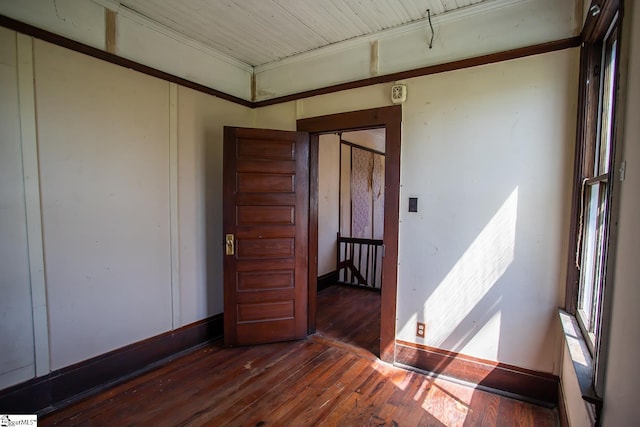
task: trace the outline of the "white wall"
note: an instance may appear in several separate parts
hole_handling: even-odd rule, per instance
[[[184,88],[178,90],[177,112],[178,178],[176,199],[178,216],[179,282],[172,284],[170,226],[170,106],[169,83],[38,41],[35,52],[39,141],[42,179],[44,237],[50,324],[52,370],[222,312],[222,228],[221,183],[222,131],[224,125],[247,125],[251,116],[247,108]],[[179,287],[177,298],[172,296],[175,285]]]
[[[272,129],[291,130],[296,130],[297,107],[302,108],[303,104],[296,102],[287,102],[251,110],[251,125],[252,127]]]
[[[180,88],[178,95],[178,184],[180,259],[180,282],[181,324],[184,325],[223,312],[223,274],[222,265],[223,261],[222,246],[223,237],[222,222],[222,170],[223,126],[249,126],[250,109],[185,88]]]
[[[385,153],[385,129],[380,128],[378,129],[372,129],[359,131],[347,132],[342,133],[342,139],[360,146],[372,149],[382,153]]]
[[[564,279],[564,241],[568,219],[577,93],[578,51],[572,49],[458,71],[407,80],[408,99],[403,108],[398,291],[398,338],[541,371],[559,373],[558,288]],[[301,100],[297,106],[298,117],[308,117],[389,105],[389,85],[378,85]],[[415,321],[427,321],[427,339],[415,337]],[[407,213],[409,196],[419,197],[419,213]]]
[[[94,2],[85,0],[0,0],[0,14],[83,43],[102,50],[105,46],[105,27],[104,8]]]
[[[124,7],[119,7],[117,15],[117,32],[115,53],[121,56],[234,96],[247,100],[251,99],[251,81],[253,70],[250,66],[218,52],[204,45],[189,39]]]
[[[392,105],[390,101],[390,92],[392,84],[382,84],[372,86],[337,92],[329,94],[316,96],[296,101],[296,118],[300,119],[338,113],[354,111],[365,109]]]
[[[340,140],[338,134],[326,134],[319,137],[318,172],[318,276],[336,271],[337,239],[339,215],[340,155]]]
[[[24,190],[18,92],[18,79],[16,37],[14,32],[0,28],[0,91],[2,98],[0,105],[0,296],[0,342],[5,343],[0,354],[0,388],[31,378],[35,375],[34,342],[32,317],[25,199]]]
[[[566,225],[572,165],[571,146],[574,137],[578,57],[576,49],[546,54],[407,81],[409,93],[404,112],[402,157],[399,267],[398,334],[400,339],[547,372],[556,372],[558,286],[564,276],[564,253],[561,249]],[[426,322],[426,339],[415,338],[415,321]],[[418,197],[418,213],[407,213],[407,201],[409,196]]]
[[[637,306],[640,297],[638,252],[640,252],[640,229],[638,222],[640,215],[640,146],[640,124],[638,120],[640,113],[640,82],[637,78],[640,74],[640,8],[637,2],[627,1],[625,5],[625,15],[623,24],[629,32],[621,47],[628,50],[628,60],[627,81],[621,86],[626,93],[626,107],[624,118],[621,159],[626,161],[626,174],[624,182],[620,183],[620,210],[618,226],[618,241],[614,249],[616,258],[613,285],[612,315],[610,325],[609,353],[605,376],[603,426],[620,426],[637,424],[640,414],[640,409],[637,399],[637,387],[640,377],[636,358],[640,345],[640,311]]]
[[[0,284],[3,296],[0,300],[0,338],[10,344],[0,357],[0,389],[222,312],[222,138],[224,125],[249,126],[253,117],[250,109],[37,40],[11,32],[0,28],[0,139],[0,253]],[[36,209],[37,227],[28,227],[29,209]],[[46,284],[41,293],[33,287],[39,273]],[[45,269],[29,253],[44,253]],[[28,97],[22,98],[22,87],[31,88],[31,111]],[[20,51],[26,65],[16,63]],[[34,75],[28,74],[31,61],[35,64]],[[30,192],[35,184],[36,199]],[[27,241],[37,243],[27,249]]]
[[[169,235],[169,84],[165,82],[37,40],[34,48],[39,150],[47,292],[50,307],[49,314],[52,370],[59,368],[171,329],[171,299]]]

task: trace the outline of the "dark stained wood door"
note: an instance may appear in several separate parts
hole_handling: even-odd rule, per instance
[[[307,325],[309,170],[309,138],[307,133],[256,129],[225,127],[224,134],[223,201],[225,246],[224,267],[224,340],[226,345],[244,345],[301,339],[306,337]]]

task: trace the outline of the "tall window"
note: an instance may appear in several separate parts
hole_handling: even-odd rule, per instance
[[[577,254],[579,274],[577,307],[576,314],[592,352],[595,352],[600,334],[603,295],[606,272],[607,248],[611,194],[610,173],[613,158],[615,93],[617,70],[617,27],[614,21],[600,46],[594,47],[592,55],[601,55],[593,61],[594,65],[588,84],[597,86],[588,90],[596,99],[591,100],[592,105],[597,100],[597,109],[590,110],[596,112],[595,117],[591,117],[596,132],[587,132],[592,137],[584,142],[584,164],[580,198],[581,202],[580,213],[581,232]]]
[[[621,2],[617,0],[604,0],[592,3],[581,35],[583,42],[581,53],[580,92],[572,216],[571,238],[572,248],[568,272],[565,308],[568,313],[574,314],[592,358],[587,364],[587,370],[578,375],[581,390],[587,401],[594,403],[597,420],[603,391],[604,371],[599,368],[606,365],[606,344],[609,331],[608,320],[610,309],[611,278],[613,254],[609,254],[610,243],[615,237],[615,217],[617,209],[618,174],[614,166],[616,146],[616,109],[619,59]],[[588,370],[591,376],[590,381],[584,377]]]

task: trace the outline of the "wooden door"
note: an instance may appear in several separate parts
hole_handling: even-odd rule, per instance
[[[307,324],[309,169],[309,133],[226,127],[224,132],[223,201],[225,249],[224,264],[224,340],[226,345],[245,345],[306,338]]]

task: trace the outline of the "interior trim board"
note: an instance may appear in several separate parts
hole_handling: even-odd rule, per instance
[[[185,351],[212,340],[222,337],[223,329],[223,315],[219,314],[182,327],[126,346],[92,358],[10,387],[0,391],[0,413],[29,414],[43,415],[66,406],[80,399],[101,391],[122,381],[141,374],[173,359]]]
[[[398,340],[396,344],[396,363],[421,370],[436,375],[441,375],[480,386],[498,392],[503,392],[518,398],[547,406],[558,406],[558,395],[559,379],[556,375],[522,368],[498,362],[481,359],[455,352]]]
[[[389,363],[393,363],[395,351],[395,339],[397,284],[399,212],[401,135],[402,117],[402,107],[397,105],[301,119],[297,120],[297,130],[310,132],[310,187],[309,198],[309,260],[317,260],[317,231],[318,191],[317,187],[318,167],[317,157],[319,140],[318,134],[327,132],[379,128],[386,128],[385,147],[385,169],[384,234],[385,256],[383,257],[381,295],[380,334],[380,359]],[[317,273],[315,269],[316,263],[311,261],[309,271],[309,333],[315,332],[315,311],[317,291]]]
[[[317,290],[320,291],[327,288],[332,285],[336,284],[338,280],[338,272],[339,271],[335,270],[318,277],[317,282]]]
[[[391,82],[457,70],[500,62],[577,47],[581,46],[581,38],[577,36],[569,38],[548,42],[470,58],[403,71],[325,87],[256,102],[252,107],[262,107],[335,92]]]
[[[0,26],[37,38],[44,41],[118,65],[158,78],[250,108],[258,108],[325,94],[417,77],[440,73],[499,62],[581,46],[582,38],[577,36],[474,57],[400,72],[393,73],[291,94],[257,102],[243,99],[203,85],[119,56],[109,52],[93,47],[8,17],[0,14]]]
[[[253,108],[253,102],[231,95],[157,69],[119,56],[114,54],[59,35],[19,21],[0,14],[0,26],[4,27],[35,38],[117,65],[137,71],[147,75],[178,84],[185,87],[242,105]]]

